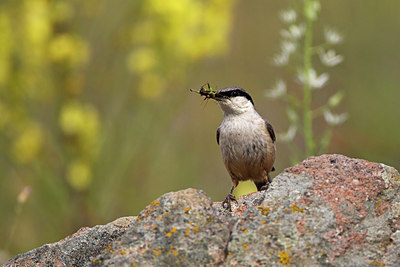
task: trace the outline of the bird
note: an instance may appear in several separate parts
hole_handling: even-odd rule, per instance
[[[206,95],[206,98],[215,100],[219,106],[223,113],[223,120],[217,130],[216,136],[217,142],[220,148],[224,164],[231,178],[233,184],[229,193],[222,203],[223,208],[231,211],[231,201],[238,202],[232,193],[240,181],[252,180],[256,186],[258,191],[266,190],[271,182],[270,172],[275,170],[274,166],[276,150],[275,142],[276,138],[272,125],[256,111],[252,97],[243,89],[239,87],[228,87],[215,91],[202,91],[202,95]]]

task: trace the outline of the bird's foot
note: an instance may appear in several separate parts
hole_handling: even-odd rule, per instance
[[[232,211],[231,206],[231,202],[236,202],[237,205],[238,203],[235,197],[235,196],[230,193],[226,196],[226,197],[222,203],[222,207],[227,210],[230,211]]]

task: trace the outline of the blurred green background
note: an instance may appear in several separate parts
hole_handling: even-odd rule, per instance
[[[61,239],[82,227],[103,224],[122,216],[135,215],[149,203],[164,193],[191,187],[202,189],[215,201],[222,201],[231,186],[230,178],[223,165],[214,132],[223,118],[217,105],[211,101],[206,104],[199,96],[189,92],[189,88],[198,89],[207,81],[216,89],[230,86],[242,86],[252,95],[258,111],[270,121],[276,132],[283,132],[289,127],[282,102],[268,100],[264,95],[278,77],[287,75],[284,69],[271,65],[273,54],[279,50],[280,34],[283,25],[279,18],[280,11],[291,7],[291,1],[255,0],[250,1],[218,0],[144,0],[138,1],[72,0],[0,0],[0,252],[9,256]],[[331,78],[327,87],[315,93],[313,101],[319,104],[339,89],[347,94],[339,110],[349,114],[349,121],[334,130],[329,152],[381,162],[400,169],[400,52],[400,1],[346,0],[327,1],[323,0],[319,20],[315,26],[315,40],[321,39],[323,25],[332,26],[344,35],[344,42],[335,49],[346,58],[343,63],[329,71]],[[290,153],[285,144],[277,142],[276,175],[290,165]],[[317,121],[313,128],[324,127],[324,121]]]

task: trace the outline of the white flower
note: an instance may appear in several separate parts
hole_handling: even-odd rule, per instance
[[[292,9],[288,10],[285,10],[280,13],[280,16],[283,22],[290,24],[290,23],[294,23],[297,17],[296,11]]]
[[[343,56],[336,54],[337,53],[333,50],[329,50],[326,52],[325,53],[322,49],[319,53],[319,56],[322,63],[327,66],[331,67],[336,65],[342,62],[343,60]]]
[[[296,126],[292,125],[290,125],[290,126],[287,131],[287,132],[279,134],[279,140],[283,142],[289,142],[293,140],[296,134],[297,128]]]
[[[305,31],[305,25],[303,24],[299,24],[301,25],[292,25],[287,29],[289,30],[281,30],[281,36],[288,39],[298,39],[302,37]]]
[[[348,114],[346,113],[339,114],[335,114],[331,113],[332,112],[328,110],[324,112],[324,117],[327,123],[332,126],[340,124],[347,120],[348,116]]]
[[[329,75],[326,73],[324,73],[319,76],[318,77],[314,69],[310,69],[308,73],[308,77],[306,77],[306,75],[304,71],[299,72],[297,79],[298,77],[298,79],[302,84],[309,83],[312,88],[317,89],[322,88],[326,83],[329,79]]]
[[[278,66],[283,66],[287,64],[289,60],[289,54],[285,53],[281,52],[283,53],[275,54],[273,57],[273,63]]]
[[[289,41],[284,40],[283,42],[282,40],[281,46],[282,52],[285,53],[289,54],[293,53],[296,49],[297,48],[297,44],[295,42]]]
[[[343,40],[343,36],[336,31],[332,29],[326,28],[324,31],[325,40],[330,44],[338,44],[342,42]]]
[[[265,95],[268,97],[277,99],[286,94],[286,85],[284,81],[282,80],[277,80],[274,87],[272,89],[268,90],[265,91]]]

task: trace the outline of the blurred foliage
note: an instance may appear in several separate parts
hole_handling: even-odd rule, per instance
[[[319,44],[314,41],[315,29],[321,7],[321,2],[317,0],[305,0],[300,2],[296,2],[297,6],[292,3],[295,7],[281,12],[281,19],[286,26],[280,33],[282,37],[280,52],[273,57],[275,65],[288,68],[296,76],[293,80],[297,81],[297,85],[290,84],[301,92],[301,96],[288,89],[285,81],[278,79],[273,89],[267,90],[266,95],[273,99],[283,100],[288,105],[286,112],[290,125],[286,133],[278,135],[278,140],[285,142],[291,149],[291,157],[294,165],[305,157],[327,153],[332,133],[332,127],[344,123],[347,118],[346,112],[338,115],[332,113],[332,109],[340,104],[344,95],[343,90],[331,95],[325,104],[318,103],[319,107],[313,108],[312,99],[315,91],[325,87],[330,77],[327,72],[317,75],[313,58],[319,55],[320,61],[324,67],[331,67],[335,66],[343,61],[343,56],[337,54],[331,47],[342,42],[343,38],[340,34],[331,28],[325,28],[325,40]],[[328,125],[321,135],[317,136],[313,128],[313,123],[322,115]],[[304,140],[304,149],[293,141],[298,132]]]
[[[101,198],[109,203],[117,192],[109,192],[110,196],[105,198],[108,183],[102,184],[99,164],[105,160],[119,161],[118,156],[110,160],[107,156],[107,139],[112,139],[109,128],[115,119],[100,111],[109,104],[95,102],[92,93],[97,92],[100,96],[105,87],[91,91],[87,81],[93,78],[90,68],[97,63],[97,40],[90,39],[90,34],[85,33],[85,26],[92,20],[108,15],[107,1],[25,0],[21,1],[1,1],[0,6],[0,102],[1,185],[2,218],[1,225],[1,239],[16,238],[9,241],[12,254],[63,236],[81,226],[95,222],[95,218],[91,217],[90,210],[96,210],[95,200]],[[226,51],[233,0],[183,0],[171,1],[147,0],[124,6],[134,15],[124,22],[123,29],[130,37],[130,41],[120,40],[120,49],[127,63],[117,67],[121,70],[126,68],[134,78],[128,88],[117,88],[114,95],[121,93],[137,97],[143,101],[160,98],[169,88],[183,84],[189,65],[205,57],[216,56]],[[18,205],[18,212],[14,215],[13,208],[18,190],[27,184],[32,187],[32,212],[27,210],[25,215],[28,219],[29,239],[19,240],[14,230],[22,226],[21,205]],[[125,145],[133,147],[142,141],[138,136],[132,135]],[[109,206],[102,211],[112,213]],[[134,116],[140,117],[140,111],[136,110]],[[19,221],[12,221],[13,216],[18,216]],[[47,224],[52,229],[45,234]],[[118,30],[113,38],[120,38]],[[44,217],[47,222],[40,227]],[[130,178],[125,174],[121,180]],[[11,227],[13,234],[8,236]]]
[[[201,98],[189,92],[189,88],[197,89],[207,81],[217,89],[228,86],[240,86],[249,91],[255,101],[257,110],[271,122],[277,132],[287,129],[286,106],[263,97],[264,89],[278,77],[288,81],[292,77],[268,64],[280,41],[279,11],[289,6],[288,1],[180,0],[172,1],[150,0],[128,1],[85,0],[1,0],[0,5],[0,205],[1,218],[0,223],[0,258],[6,248],[9,256],[61,239],[82,227],[106,223],[118,217],[136,214],[163,193],[193,187],[203,189],[213,200],[222,201],[231,186],[230,178],[223,165],[214,134],[223,116],[216,103],[202,105]],[[329,87],[336,91],[342,88],[346,95],[342,104],[349,113],[349,122],[334,128],[328,151],[385,163],[400,168],[400,127],[397,101],[400,97],[398,74],[400,57],[396,52],[400,44],[400,39],[394,34],[400,26],[398,18],[400,3],[358,0],[323,1],[314,37],[317,43],[324,41],[324,29],[319,25],[332,25],[342,30],[346,41],[340,48],[347,60],[330,71]],[[291,151],[278,143],[275,175],[290,165]],[[316,103],[336,103],[328,90],[317,90],[313,96]],[[320,134],[326,123],[323,116],[314,122],[313,130]]]

